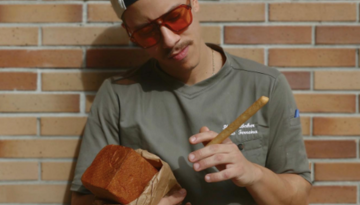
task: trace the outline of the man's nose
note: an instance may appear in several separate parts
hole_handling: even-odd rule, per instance
[[[162,35],[162,44],[163,48],[173,48],[180,39],[180,35],[179,35],[171,30],[165,26],[160,26],[160,30]]]

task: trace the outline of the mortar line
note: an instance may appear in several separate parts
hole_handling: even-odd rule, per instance
[[[41,118],[39,117],[37,117],[37,135],[36,133],[37,138],[40,138],[41,136]]]
[[[358,113],[360,112],[359,109],[360,111],[360,103],[359,102],[360,94],[358,94],[357,96],[356,94],[355,100],[356,106],[355,104],[356,110],[355,112]]]
[[[264,65],[269,66],[269,49],[268,48],[264,48]]]
[[[42,27],[38,27],[38,46],[42,46]]]
[[[314,182],[314,185],[317,186],[357,186],[358,184],[358,182],[354,181],[318,181]]]
[[[270,5],[267,1],[265,4],[265,23],[269,23],[269,9]]]
[[[60,136],[40,136],[42,137],[36,136],[0,136],[0,140],[77,140],[82,138],[79,136],[64,136],[58,135]],[[55,116],[51,116],[52,118],[56,118]]]
[[[225,42],[224,38],[225,36],[224,31],[225,33],[225,28],[224,27],[226,26],[222,25],[220,27],[220,46],[223,47],[225,45],[224,40]]]
[[[42,175],[41,177],[42,173],[41,175],[42,171],[42,165],[39,159],[38,164],[38,181],[41,182],[42,180]]]
[[[356,63],[355,67],[358,68],[359,68],[359,49],[357,49],[355,53],[356,57],[355,55],[355,65]]]
[[[83,8],[82,13],[83,11],[82,19],[83,17],[82,21],[84,25],[87,24],[87,18],[88,6],[88,2],[84,2],[83,4]]]
[[[28,181],[21,180],[17,181],[0,181],[0,185],[36,185],[34,184],[39,185],[39,184],[42,185],[59,185],[70,184],[69,182],[64,180],[65,181]]]
[[[314,86],[315,81],[314,83],[315,78],[314,77],[315,73],[312,69],[312,71],[310,71],[310,91],[314,91],[313,92],[315,91]]]
[[[74,162],[77,160],[74,158],[12,158],[10,159],[2,158],[1,157],[0,162]]]
[[[356,139],[356,158],[360,158],[359,155],[360,155],[359,151],[360,153],[359,148],[360,150],[359,145],[360,144],[359,139]]]
[[[356,3],[356,22],[359,22],[360,16],[360,7],[359,9],[360,4],[359,1],[354,3]]]
[[[310,137],[313,137],[313,116],[310,116]]]
[[[312,26],[311,37],[312,38],[311,40],[312,42],[311,43],[315,48],[316,44],[316,26],[314,25]]]
[[[315,164],[313,161],[311,164],[311,178],[313,184],[315,181]]]
[[[42,89],[42,84],[41,80],[42,78],[42,74],[40,70],[41,69],[36,69],[37,73],[37,88],[35,92],[38,93],[40,93]]]
[[[85,93],[81,93],[80,96],[80,113],[85,114],[86,112],[86,98]]]

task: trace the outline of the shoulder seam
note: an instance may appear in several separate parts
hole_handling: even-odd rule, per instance
[[[279,75],[275,77],[275,76],[265,73],[257,71],[249,70],[242,68],[237,68],[232,65],[231,66],[232,68],[238,70],[240,70],[248,72],[257,73],[268,76],[274,79],[277,79]]]

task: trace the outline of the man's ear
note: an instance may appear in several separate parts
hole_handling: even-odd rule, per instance
[[[192,5],[193,9],[194,12],[198,12],[200,9],[199,3],[198,0],[189,0],[192,1]]]

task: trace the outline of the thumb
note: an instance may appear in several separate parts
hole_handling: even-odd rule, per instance
[[[210,129],[208,127],[204,126],[202,127],[201,127],[199,132],[201,133],[204,132],[210,131]]]
[[[181,204],[181,203],[184,199],[186,195],[186,190],[184,189],[180,189],[182,190],[177,191],[169,196],[165,197],[162,199],[161,200],[158,205],[172,205]]]

